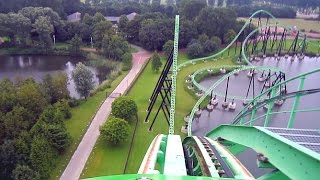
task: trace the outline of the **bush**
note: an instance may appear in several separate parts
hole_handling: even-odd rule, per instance
[[[101,137],[105,140],[112,144],[116,145],[123,142],[127,139],[129,135],[130,127],[127,121],[124,120],[119,118],[111,117],[100,129]]]
[[[169,56],[174,46],[174,41],[170,40],[168,41],[164,44],[164,45],[162,49],[166,57],[170,57]]]
[[[132,115],[133,116],[137,114],[137,106],[135,102],[131,97],[125,96],[120,96],[122,97],[118,97],[112,104],[112,113],[116,118],[120,118],[124,119],[128,121],[132,119]]]
[[[188,44],[187,51],[188,56],[192,57],[190,58],[194,58],[201,57],[203,54],[203,49],[200,43],[195,43],[197,42],[193,43],[189,45]]]
[[[211,39],[211,40],[217,44],[219,47],[222,43],[220,38],[216,36],[212,36]]]
[[[123,64],[122,69],[124,71],[130,70],[132,67],[132,54],[130,53],[125,53],[122,57]]]
[[[157,54],[159,53],[154,53],[152,57],[150,58],[152,58],[151,62],[152,60],[151,64],[152,62],[151,66],[152,64],[152,70],[156,72],[158,72],[162,65],[161,59],[159,55]]]
[[[67,100],[63,99],[54,104],[54,107],[61,112],[62,112],[64,118],[66,119],[70,119],[72,116],[71,112],[70,111],[70,106]]]
[[[70,98],[72,99],[69,99],[68,103],[70,107],[76,107],[80,105],[81,100],[79,100],[75,98]]]
[[[212,40],[208,40],[204,43],[203,48],[203,50],[205,54],[208,54],[213,52],[217,50],[218,49],[218,45],[214,42]]]

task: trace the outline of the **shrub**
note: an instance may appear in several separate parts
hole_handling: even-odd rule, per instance
[[[105,140],[112,144],[116,145],[123,142],[127,139],[129,135],[130,127],[127,121],[124,120],[119,118],[111,117],[100,129],[101,137]]]
[[[194,58],[201,57],[203,54],[203,49],[200,43],[195,43],[197,42],[193,43],[189,45],[188,44],[187,51],[188,56],[192,57],[190,58]]]
[[[137,114],[137,106],[135,102],[131,97],[125,96],[120,96],[122,97],[118,97],[112,104],[112,113],[115,117],[124,119],[128,121],[129,120],[133,118],[131,117]]]

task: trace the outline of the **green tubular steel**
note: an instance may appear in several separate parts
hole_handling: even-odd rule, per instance
[[[296,95],[293,106],[293,108],[292,108],[289,120],[287,127],[290,128],[292,127],[296,114],[296,111],[299,105],[301,95],[300,97],[299,93],[298,95]],[[303,90],[305,80],[305,76],[301,77],[299,85],[298,90],[299,91]]]
[[[268,173],[258,178],[257,180],[290,180],[290,178],[282,173],[281,171],[275,170],[275,171]]]
[[[273,19],[276,20],[276,19],[272,14],[267,11],[263,10],[259,10],[252,14],[246,22],[245,24],[235,37],[232,42],[230,42],[228,46],[219,52],[213,55],[206,57],[193,59],[189,61],[183,63],[178,66],[179,70],[182,67],[186,66],[187,64],[191,64],[196,62],[199,61],[203,61],[213,59],[220,56],[221,55],[225,52],[235,43],[238,38],[249,24],[250,24],[250,20],[251,20],[257,15],[260,13],[264,13],[268,15]]]
[[[158,174],[159,175],[145,174],[126,174],[124,175],[120,175],[106,176],[90,178],[86,179],[87,180],[140,180],[145,180],[149,179],[156,180],[230,180],[230,178],[218,178],[208,177],[200,176],[202,177],[190,176],[169,176]]]
[[[248,126],[250,126],[255,122],[260,119],[266,116],[266,114],[260,116],[256,118],[254,118],[254,119],[244,123],[241,123],[240,121],[239,125],[245,125],[245,126],[249,124],[251,124]],[[311,109],[296,110],[296,112],[307,112],[320,111],[320,108],[309,108]],[[280,111],[278,112],[272,112],[271,115],[279,114],[290,113],[293,111]]]
[[[320,154],[317,153],[285,138],[268,130],[263,127],[236,126],[228,125],[222,125],[207,134],[207,138],[216,139],[220,137],[226,140],[251,148],[267,157],[269,162],[287,176],[292,179],[318,179],[320,170]]]
[[[208,89],[199,84],[195,79],[195,77],[199,74],[203,73],[204,71],[211,70],[217,70],[221,68],[232,69],[234,69],[224,80],[228,77],[229,77],[235,74],[234,73],[247,70],[251,70],[252,69],[261,71],[266,70],[271,70],[271,72],[280,72],[280,70],[279,68],[264,66],[248,66],[230,65],[227,65],[223,66],[211,66],[203,68],[200,69],[193,73],[191,77],[191,80],[194,86],[198,89],[204,91],[208,91]],[[228,99],[233,99],[242,100],[242,101],[246,99],[247,100],[252,100],[249,98],[244,98],[246,97],[228,95]],[[219,81],[219,83],[216,83],[212,85],[210,89],[214,90],[214,89],[218,86],[224,81]],[[216,96],[224,97],[224,94],[218,93],[219,92],[214,92]]]
[[[315,70],[305,73],[299,75],[295,77],[289,79],[283,82],[277,84],[265,91],[258,96],[253,99],[253,101],[257,101],[272,91],[276,91],[277,90],[282,86],[291,82],[298,79],[302,79],[300,81],[308,76],[320,72],[320,69],[315,69]],[[242,120],[244,116],[248,110],[249,109],[249,105],[247,105],[238,113],[234,119],[234,122],[235,124],[244,125],[244,123],[248,123]],[[300,82],[301,88],[302,90],[304,79],[302,83]],[[292,110],[296,111],[297,112],[296,108],[291,109],[291,112],[293,112]],[[291,128],[292,124],[289,126],[290,122],[288,125],[289,128],[290,126]],[[273,113],[269,112],[269,116],[270,115]],[[297,95],[301,96],[298,92]],[[313,111],[315,110],[313,109],[309,109]],[[309,111],[305,111],[303,112],[307,112]],[[255,106],[254,108],[256,108]],[[299,102],[299,99],[298,100]]]
[[[252,69],[252,68],[262,70],[269,70],[269,67],[257,67],[245,66],[241,66],[241,68],[228,73],[218,80],[208,89],[206,91],[202,97],[197,101],[192,110],[189,117],[188,124],[188,136],[191,136],[192,134],[192,121],[195,113],[199,106],[205,99],[213,90],[214,89],[225,80],[236,72],[238,71],[242,71]],[[194,76],[192,76],[193,78],[194,81]],[[211,68],[207,68],[205,69],[209,69]],[[274,68],[272,69],[276,69],[278,68]]]
[[[170,125],[169,130],[169,134],[174,134],[174,125],[175,107],[176,89],[176,85],[177,67],[178,51],[179,33],[179,15],[176,15],[175,20],[175,26],[174,45],[173,59],[172,70],[172,75],[171,96],[171,100],[170,117],[170,121],[169,119]]]
[[[266,127],[267,127],[270,121],[271,113],[274,105],[274,101],[270,101],[269,104],[265,120],[264,125]],[[272,87],[271,92],[270,98],[273,98],[275,96],[275,92],[276,90],[277,89],[273,88]]]

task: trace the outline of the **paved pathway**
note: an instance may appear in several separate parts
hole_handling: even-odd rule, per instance
[[[115,99],[109,96],[104,102],[96,114],[82,140],[74,153],[65,170],[60,178],[62,180],[74,180],[79,179],[82,171],[99,136],[99,127],[105,122],[111,111],[111,104]],[[121,82],[113,92],[114,93],[119,93],[123,94],[133,82],[134,79],[137,75],[141,69],[145,61],[147,61],[151,54],[143,49],[139,48],[139,52],[133,53],[133,66],[131,70],[127,75]]]

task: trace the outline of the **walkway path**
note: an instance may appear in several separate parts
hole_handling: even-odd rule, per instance
[[[115,99],[109,96],[104,102],[96,114],[89,127],[83,138],[79,144],[70,161],[65,170],[60,178],[62,180],[75,180],[79,179],[82,171],[99,136],[99,127],[105,122],[109,115],[111,111],[111,104]],[[144,62],[148,60],[151,55],[150,53],[140,48],[139,47],[139,51],[133,54],[133,67],[127,75],[121,82],[113,92],[113,94],[119,93],[123,94],[133,82],[134,79],[137,75],[141,69]]]

